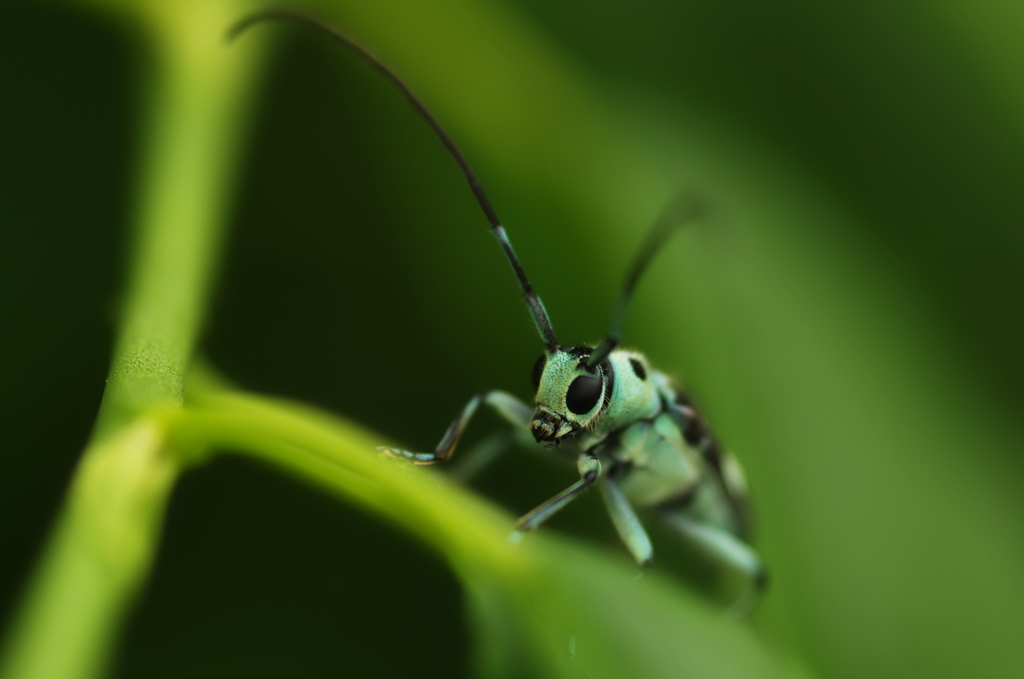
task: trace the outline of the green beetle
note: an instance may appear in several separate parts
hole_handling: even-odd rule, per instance
[[[750,587],[732,608],[736,613],[746,612],[758,601],[767,583],[767,573],[757,554],[746,541],[749,529],[747,491],[741,467],[720,445],[686,394],[664,374],[651,368],[643,354],[618,348],[626,309],[640,275],[669,235],[680,225],[700,219],[706,211],[695,194],[683,194],[667,209],[646,239],[629,272],[607,337],[598,346],[561,346],[556,340],[548,314],[529,282],[492,205],[465,157],[444,128],[396,74],[354,41],[315,18],[291,11],[271,10],[250,15],[231,28],[231,38],[263,20],[294,19],[321,30],[365,60],[399,90],[420,116],[428,123],[463,172],[517,278],[530,313],[546,349],[534,367],[533,378],[537,390],[533,407],[503,391],[490,391],[473,397],[449,428],[433,452],[419,453],[381,447],[387,454],[422,464],[432,464],[450,459],[465,428],[481,404],[487,404],[514,427],[553,449],[567,443],[577,452],[578,480],[516,521],[517,531],[531,532],[591,486],[598,486],[617,532],[638,564],[648,566],[653,560],[653,546],[635,510],[648,510],[717,562],[749,577]]]

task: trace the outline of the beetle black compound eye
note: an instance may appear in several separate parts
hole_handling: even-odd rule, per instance
[[[592,410],[596,406],[602,390],[602,379],[583,375],[573,379],[566,394],[566,406],[573,414],[584,414]]]
[[[546,361],[547,357],[546,354],[542,354],[535,363],[532,370],[532,381],[535,388],[539,388],[543,372],[546,366]]]

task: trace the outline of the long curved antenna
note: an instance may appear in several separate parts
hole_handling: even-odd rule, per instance
[[[298,21],[322,31],[353,52],[377,71],[401,93],[412,107],[427,123],[456,162],[464,175],[476,199],[491,225],[491,229],[513,269],[534,323],[549,352],[557,351],[558,346],[549,317],[543,304],[531,285],[488,198],[471,166],[454,141],[424,104],[394,72],[359,44],[319,19],[296,11],[272,9],[255,12],[245,17],[232,26],[227,33],[228,40],[233,40],[255,24],[265,21],[282,19]]]
[[[708,211],[704,201],[693,191],[685,191],[680,194],[667,206],[646,236],[626,277],[608,335],[591,354],[587,363],[587,368],[593,368],[602,362],[618,345],[621,338],[625,315],[634,290],[640,277],[654,256],[677,227],[690,223],[706,215]]]

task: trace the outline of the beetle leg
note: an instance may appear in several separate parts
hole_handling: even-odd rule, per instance
[[[467,403],[460,415],[455,419],[433,453],[415,453],[388,447],[380,447],[379,450],[389,455],[410,460],[417,464],[430,464],[447,460],[451,457],[464,430],[481,403],[485,403],[493,408],[497,413],[514,426],[528,430],[533,409],[507,392],[494,390],[475,396]]]
[[[601,472],[601,464],[597,457],[589,453],[584,453],[578,459],[578,468],[581,478],[571,486],[532,510],[518,520],[515,528],[520,531],[532,531],[580,495],[600,478]]]
[[[693,519],[680,513],[664,512],[661,517],[692,544],[713,559],[745,575],[750,581],[750,587],[730,606],[729,613],[737,617],[742,617],[751,612],[761,598],[768,584],[768,573],[756,552],[748,545],[726,530]]]
[[[449,467],[448,477],[460,483],[467,484],[478,474],[508,448],[512,438],[510,431],[500,430],[494,432],[476,443]]]
[[[650,539],[629,501],[615,482],[610,479],[604,479],[600,486],[601,493],[612,520],[620,537],[638,564],[642,566],[650,566],[653,562],[653,550]]]

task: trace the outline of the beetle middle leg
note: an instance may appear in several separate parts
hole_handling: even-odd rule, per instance
[[[458,461],[454,462],[447,473],[448,477],[462,484],[468,484],[484,469],[513,444],[515,437],[512,431],[502,429],[493,432],[481,440],[476,442],[466,451],[460,454]]]

